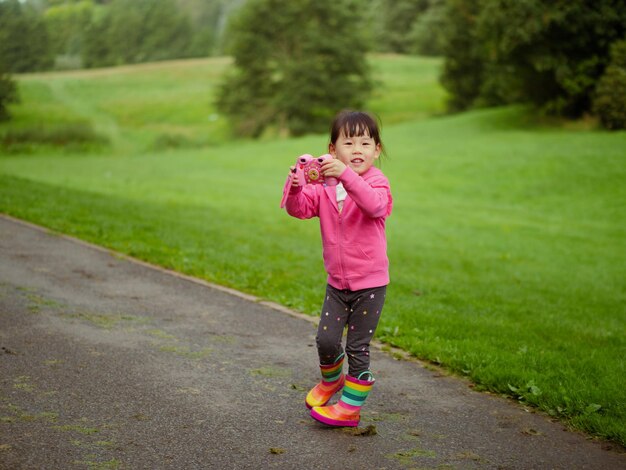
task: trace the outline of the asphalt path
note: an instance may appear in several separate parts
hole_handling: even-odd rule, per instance
[[[617,445],[593,440],[512,401],[472,390],[469,383],[414,360],[399,360],[390,353],[375,349],[372,353],[377,382],[364,407],[361,425],[356,429],[329,428],[311,419],[304,404],[305,392],[318,381],[314,321],[280,306],[142,263],[127,257],[0,215],[0,469],[266,469],[351,469],[457,468],[462,469],[625,469],[626,456]]]

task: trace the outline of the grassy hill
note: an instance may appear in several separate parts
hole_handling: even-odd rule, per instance
[[[14,121],[0,127],[0,136],[16,130],[28,130],[23,148],[17,143],[11,148],[4,147],[5,152],[37,150],[28,145],[40,135],[75,133],[77,124],[88,125],[94,134],[107,140],[111,144],[106,153],[124,154],[175,148],[195,148],[222,144],[229,140],[229,125],[215,110],[214,100],[221,75],[231,62],[229,58],[214,58],[144,64],[114,68],[24,75],[19,77],[20,91],[25,105],[13,107]],[[389,55],[378,55],[371,60],[378,86],[368,108],[380,115],[386,124],[422,118],[442,112],[444,92],[437,82],[440,60]],[[269,130],[264,139],[275,138]]]
[[[438,60],[397,56],[373,56],[380,88],[369,104],[384,120],[383,137],[390,158],[382,166],[392,185],[394,212],[387,223],[392,282],[377,337],[470,378],[481,388],[516,397],[594,435],[626,443],[626,164],[626,133],[607,133],[570,123],[542,123],[524,109],[513,107],[442,117],[444,93],[436,82]],[[58,74],[20,76],[24,102],[14,109],[16,121],[0,125],[0,135],[26,128],[35,134],[43,129],[71,129],[79,122],[94,140],[71,151],[59,144],[16,145],[0,156],[0,211],[172,268],[267,298],[316,316],[325,282],[317,221],[297,221],[277,208],[287,169],[299,153],[324,153],[328,136],[318,135],[282,140],[269,134],[259,141],[229,141],[227,124],[212,109],[211,99],[227,59],[210,59]]]

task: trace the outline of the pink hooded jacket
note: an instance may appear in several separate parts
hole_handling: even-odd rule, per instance
[[[327,283],[338,289],[354,291],[367,288],[381,287],[389,283],[388,257],[386,251],[385,221],[392,211],[392,198],[388,180],[378,168],[372,167],[361,176],[348,167],[339,178],[347,193],[342,212],[339,212],[336,197],[336,190],[334,186],[308,185],[301,187],[285,187],[290,194],[286,201],[286,210],[291,216],[302,219],[308,219],[316,216],[320,218],[320,223],[324,263],[328,276]]]

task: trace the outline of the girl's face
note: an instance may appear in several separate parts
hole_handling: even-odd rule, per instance
[[[366,131],[363,135],[349,137],[342,131],[334,144],[329,143],[329,152],[333,157],[338,159],[357,173],[361,175],[369,170],[381,153],[381,145],[376,143]]]

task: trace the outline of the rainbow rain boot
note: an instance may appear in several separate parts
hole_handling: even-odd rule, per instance
[[[367,381],[358,379],[350,376],[346,376],[342,396],[335,405],[314,407],[311,411],[311,417],[322,423],[330,426],[345,427],[354,427],[358,426],[360,419],[360,410],[374,383],[374,380],[370,372],[363,372],[359,377],[369,373],[371,380]]]
[[[310,409],[317,406],[324,406],[332,397],[336,393],[344,386],[345,377],[343,373],[344,352],[331,365],[320,365],[322,380],[314,387],[309,392],[306,397],[306,406]]]

